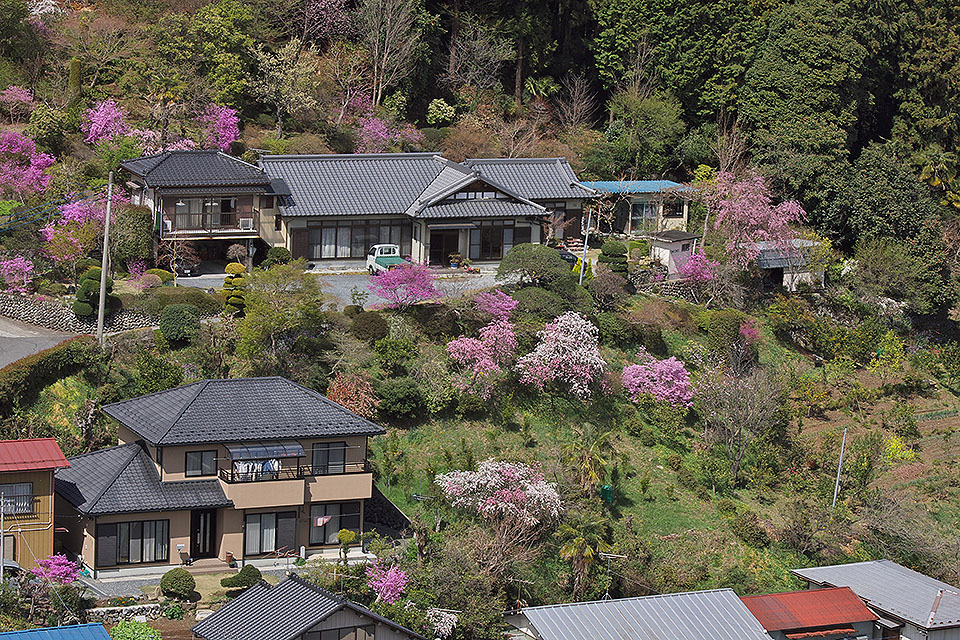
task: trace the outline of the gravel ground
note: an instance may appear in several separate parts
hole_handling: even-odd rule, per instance
[[[81,578],[80,581],[87,586],[100,598],[111,598],[125,596],[140,596],[144,594],[142,587],[155,586],[159,584],[161,576],[158,575],[154,576],[147,576],[135,578],[110,580],[105,581],[88,578]]]

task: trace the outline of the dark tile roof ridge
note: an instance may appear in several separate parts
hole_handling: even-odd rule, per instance
[[[221,156],[231,161],[237,162],[241,164],[245,165],[262,173],[263,171],[260,167],[246,161],[239,157],[236,157],[219,150],[214,150],[216,151],[216,155]]]
[[[100,406],[100,409],[108,415],[122,423],[129,428],[138,433],[134,427],[125,423],[111,413],[110,409],[115,407],[142,400],[142,399],[165,394],[175,389],[180,389],[195,385],[199,387],[209,380],[200,380],[168,389],[134,397]],[[175,423],[175,421],[166,429],[164,436]],[[182,414],[182,410],[177,414],[177,420]],[[195,399],[197,394],[192,398]]]
[[[261,157],[261,162],[279,160],[283,161],[304,160],[318,160],[371,159],[422,159],[438,156],[433,152],[397,152],[393,153],[374,153],[352,154],[269,154]]]
[[[266,591],[271,590],[274,586],[262,578],[261,580],[244,591],[238,596],[229,600],[219,607],[214,613],[216,615],[236,607],[237,604],[242,604],[244,595],[253,593],[254,589],[260,588]],[[196,634],[196,629],[203,626],[205,619],[197,622],[190,630]],[[201,639],[206,637],[198,634],[197,634]]]
[[[511,163],[546,163],[559,161],[565,163],[570,162],[564,157],[501,157],[499,158],[469,158],[464,160],[464,164],[493,164],[500,163],[504,164]]]
[[[162,441],[183,415],[188,408],[192,405],[211,381],[209,380],[198,381],[197,390],[189,400],[182,406],[180,410],[167,427],[162,436],[157,439],[157,444],[163,443]]]
[[[110,480],[105,483],[94,499],[88,501],[84,511],[92,513],[97,504],[111,487],[115,484],[122,473],[143,450],[139,442],[125,444],[117,447],[131,447],[131,453],[122,463],[118,465]]]

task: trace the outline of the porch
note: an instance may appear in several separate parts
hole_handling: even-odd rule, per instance
[[[161,239],[200,239],[219,238],[230,239],[257,238],[259,234],[260,211],[256,210],[246,212],[216,213],[187,213],[163,214],[162,218]]]

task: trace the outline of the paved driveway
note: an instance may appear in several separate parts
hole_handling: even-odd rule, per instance
[[[0,316],[0,368],[22,358],[53,346],[74,335],[50,330]]]

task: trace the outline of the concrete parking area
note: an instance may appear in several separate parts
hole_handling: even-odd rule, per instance
[[[74,336],[74,334],[59,332],[28,324],[0,316],[0,368],[20,359],[51,347],[65,340]]]

